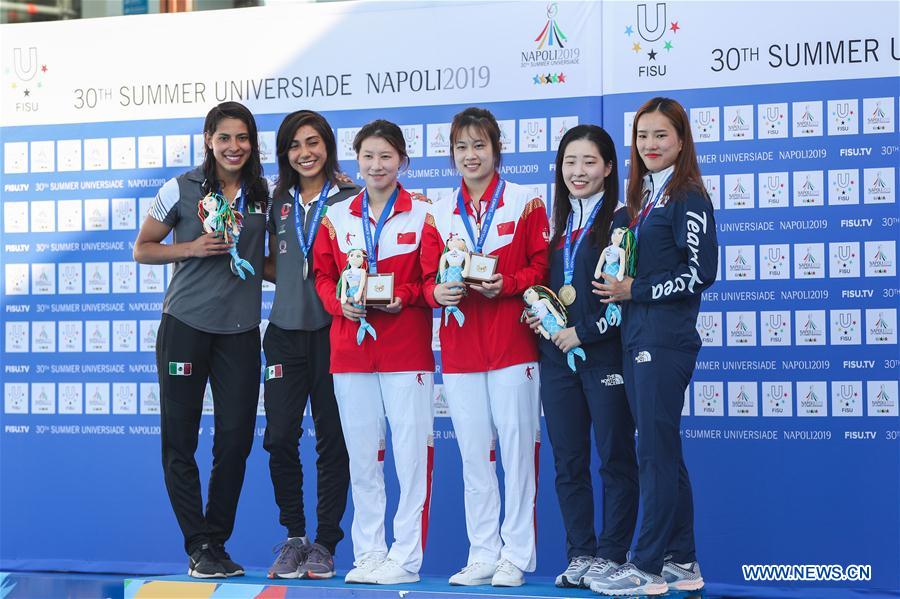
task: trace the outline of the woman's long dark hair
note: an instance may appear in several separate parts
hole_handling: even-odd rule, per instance
[[[278,177],[274,195],[279,198],[283,193],[288,193],[299,185],[300,179],[299,173],[291,166],[288,154],[295,135],[299,128],[305,125],[311,126],[319,135],[325,145],[326,153],[326,158],[323,170],[326,180],[333,184],[336,176],[339,171],[336,142],[331,126],[321,114],[310,110],[300,110],[287,115],[278,130],[276,140],[276,150],[278,166]]]
[[[595,145],[604,162],[610,166],[610,173],[604,180],[604,190],[603,203],[595,219],[590,232],[594,244],[602,249],[609,244],[611,223],[618,204],[619,191],[618,184],[617,160],[614,143],[608,133],[603,129],[595,125],[578,125],[568,130],[560,141],[556,159],[555,184],[555,192],[552,209],[554,233],[549,246],[552,253],[566,231],[568,217],[571,212],[568,187],[563,176],[563,165],[566,148],[572,142],[584,139]]]
[[[246,202],[255,201],[261,203],[263,214],[267,210],[268,192],[268,187],[262,178],[263,172],[259,151],[258,132],[254,117],[246,107],[236,102],[224,102],[211,109],[205,119],[203,130],[206,135],[213,136],[221,120],[228,118],[233,118],[241,121],[246,125],[251,145],[251,154],[241,170],[241,183],[249,186],[246,190],[247,195]],[[212,149],[205,144],[205,156],[202,168],[205,179],[203,193],[218,192],[221,188],[221,183],[218,179],[216,171],[216,162]]]
[[[637,149],[637,136],[639,119],[646,113],[659,112],[669,120],[682,143],[682,148],[674,164],[674,170],[666,192],[671,200],[682,200],[688,192],[695,191],[707,196],[698,165],[695,146],[689,120],[685,110],[680,103],[673,99],[662,97],[654,97],[641,106],[634,117],[631,140],[630,171],[626,196],[626,201],[630,216],[633,218],[640,212],[643,192],[643,179],[648,171]]]

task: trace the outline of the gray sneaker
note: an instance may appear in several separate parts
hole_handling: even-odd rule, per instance
[[[323,546],[317,543],[313,543],[308,549],[305,563],[301,567],[300,578],[319,579],[325,579],[332,578],[335,574],[333,555]]]
[[[669,587],[679,591],[695,591],[703,588],[704,582],[700,570],[698,562],[695,561],[683,566],[670,561],[665,561],[664,564],[662,574]]]
[[[618,568],[619,564],[611,560],[599,557],[595,557],[592,562],[589,568],[580,579],[580,586],[584,588],[591,588],[591,584],[596,580],[601,580],[607,577]]]
[[[292,538],[276,546],[274,550],[279,551],[277,558],[268,572],[268,578],[295,579],[300,575],[300,570],[303,566],[311,546],[304,538]]]
[[[617,596],[624,595],[663,595],[669,590],[666,582],[661,576],[648,573],[641,570],[631,563],[627,563],[620,566],[607,577],[591,582],[591,590],[600,594]]]
[[[591,565],[593,558],[589,555],[585,556],[576,556],[571,559],[566,570],[558,576],[555,581],[555,586],[563,588],[573,588],[579,586],[582,576],[587,572]]]

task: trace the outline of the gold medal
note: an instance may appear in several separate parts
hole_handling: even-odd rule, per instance
[[[560,300],[565,306],[569,306],[573,304],[576,299],[577,295],[576,289],[570,284],[566,284],[561,287],[558,293],[558,296]]]

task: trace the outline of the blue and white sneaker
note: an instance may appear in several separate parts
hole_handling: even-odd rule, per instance
[[[642,595],[653,596],[665,594],[668,590],[668,586],[665,580],[660,576],[644,572],[631,563],[627,563],[620,566],[607,577],[591,583],[591,590],[597,593],[614,596],[629,595]]]
[[[601,580],[606,578],[614,572],[619,566],[619,564],[611,560],[599,557],[594,557],[592,563],[588,570],[585,572],[580,581],[580,586],[584,588],[590,589],[592,583],[596,580]]]
[[[694,561],[686,564],[678,564],[672,561],[666,560],[664,564],[662,572],[663,577],[670,588],[680,591],[693,591],[700,590],[704,585],[698,562]]]
[[[590,555],[573,557],[570,561],[566,570],[558,576],[555,581],[555,586],[563,588],[571,588],[578,587],[582,578],[592,565],[593,559]]]

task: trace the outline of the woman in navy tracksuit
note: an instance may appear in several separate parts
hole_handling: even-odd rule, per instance
[[[623,304],[622,342],[624,353],[624,375],[628,400],[637,426],[640,487],[643,513],[640,533],[630,561],[603,579],[593,581],[591,589],[608,595],[665,593],[667,589],[696,590],[704,586],[695,554],[691,484],[683,458],[679,431],[685,391],[689,383],[701,343],[695,327],[703,291],[713,283],[717,273],[718,249],[713,209],[701,179],[687,114],[679,102],[666,98],[652,98],[636,112],[632,134],[631,168],[627,193],[627,205],[637,242],[637,274],[620,281],[605,274],[603,282],[594,284],[604,301]]]
[[[638,508],[638,474],[635,454],[634,425],[625,394],[617,317],[607,318],[607,307],[592,291],[591,283],[599,256],[610,243],[610,230],[628,225],[627,210],[619,210],[617,161],[613,142],[607,132],[594,125],[579,125],[569,130],[561,141],[556,160],[556,191],[553,208],[553,231],[550,246],[550,288],[557,292],[566,284],[575,288],[575,300],[567,307],[568,327],[540,343],[541,398],[556,468],[556,488],[566,532],[568,568],[555,579],[558,587],[588,586],[595,577],[604,575],[624,562],[633,536]],[[594,498],[590,466],[592,428],[601,465],[603,496],[602,532],[597,537],[594,516]],[[585,353],[585,361],[576,359],[576,372],[568,366],[565,353],[579,346]],[[528,321],[535,328],[540,322],[534,317]],[[570,291],[559,294],[567,302]]]

